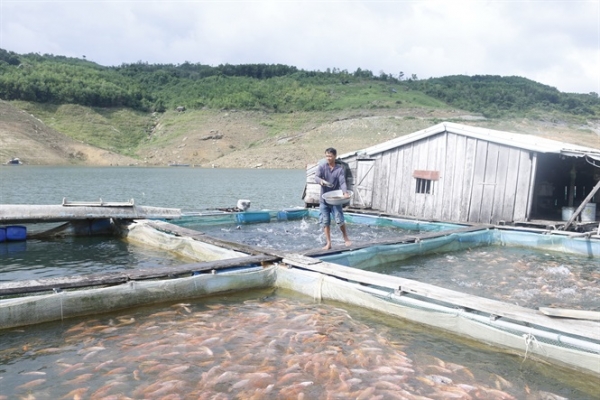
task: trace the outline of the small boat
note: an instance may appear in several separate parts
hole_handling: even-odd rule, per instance
[[[171,167],[188,167],[191,165],[189,164],[172,163],[168,165]]]
[[[21,160],[18,158],[13,158],[5,163],[7,164],[5,165],[21,165],[23,164]]]

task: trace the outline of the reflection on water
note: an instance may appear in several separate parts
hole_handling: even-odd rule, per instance
[[[129,269],[161,267],[182,264],[183,262],[166,253],[133,244],[127,243],[120,239],[112,236],[102,237],[69,237],[52,240],[42,240],[34,239],[21,242],[8,242],[0,243],[0,281],[24,280],[79,275],[94,273],[105,273],[121,271]]]
[[[593,398],[600,393],[598,383],[586,381],[579,375],[552,368],[540,369],[538,363],[447,338],[395,320],[391,323],[369,312],[335,304],[316,304],[310,300],[284,291],[275,293],[263,291],[136,310],[1,332],[0,357],[0,384],[4,398],[78,398],[261,399],[299,398],[310,399],[343,398],[361,399],[430,398],[525,399]]]
[[[530,308],[546,307],[573,308],[600,311],[600,265],[596,259],[562,253],[542,252],[522,248],[512,247],[486,246],[463,251],[436,255],[419,256],[393,263],[379,265],[369,270],[428,283],[438,286],[471,294],[495,299]]]

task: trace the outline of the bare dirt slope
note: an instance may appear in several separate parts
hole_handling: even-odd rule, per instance
[[[184,133],[163,146],[151,146],[139,152],[141,165],[165,165],[169,163],[182,163],[204,167],[243,168],[305,168],[307,164],[315,162],[322,157],[327,147],[335,147],[339,154],[358,150],[447,121],[469,125],[536,135],[557,140],[600,149],[600,127],[597,122],[584,125],[570,124],[563,121],[545,120],[534,121],[526,120],[489,120],[457,110],[402,109],[389,111],[381,110],[345,111],[309,117],[305,115],[287,117],[286,121],[276,120],[272,115],[261,113],[224,111],[195,116],[195,111],[185,111],[192,122]],[[276,134],[268,133],[271,124],[289,125]],[[165,135],[168,128],[158,123],[152,135]]]
[[[17,156],[29,165],[64,165],[68,164],[105,166],[114,165],[165,166],[171,164],[188,164],[199,167],[240,168],[275,168],[302,169],[321,158],[326,147],[336,147],[339,154],[362,149],[446,121],[494,129],[530,134],[600,149],[600,128],[597,121],[583,125],[553,120],[489,120],[457,110],[434,110],[418,109],[346,111],[324,114],[301,114],[282,117],[259,112],[233,111],[187,111],[183,114],[166,113],[154,115],[153,129],[147,140],[139,149],[137,160],[77,142],[50,128],[41,121],[5,102],[0,101],[0,163]]]
[[[262,112],[189,110],[184,113],[169,112],[155,116],[154,128],[145,144],[138,149],[139,165],[152,166],[162,166],[172,164],[188,164],[201,167],[240,168],[281,168],[296,169],[303,168],[322,157],[327,147],[335,147],[340,154],[361,149],[425,128],[446,119],[462,118],[456,111],[432,111],[417,109],[389,111],[357,110],[326,113],[303,113],[276,115]]]
[[[75,141],[49,127],[38,119],[0,99],[0,163],[4,163],[10,159],[17,157],[25,164],[34,165],[96,165],[100,166],[117,165],[128,165],[136,162],[136,160]]]

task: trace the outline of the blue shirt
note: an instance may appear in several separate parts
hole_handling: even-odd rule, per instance
[[[345,194],[347,191],[345,176],[345,169],[340,165],[336,163],[332,170],[329,165],[330,164],[324,163],[326,164],[319,164],[318,168],[315,175],[315,183],[320,184],[324,180],[332,184],[333,187],[321,186],[321,193],[320,202],[324,202],[322,195],[327,192],[335,190],[342,190]]]

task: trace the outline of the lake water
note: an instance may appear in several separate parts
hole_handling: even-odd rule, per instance
[[[278,390],[281,395],[304,393],[311,398],[325,398],[325,393],[343,392],[350,397],[368,397],[370,388],[389,394],[394,387],[431,398],[445,398],[460,394],[465,398],[587,399],[599,397],[600,385],[586,375],[523,359],[522,355],[505,354],[488,347],[368,311],[342,305],[319,305],[306,298],[268,297],[261,301],[263,294],[246,293],[212,300],[199,299],[188,304],[162,305],[23,328],[0,331],[0,398],[25,398],[28,394],[37,398],[87,398],[93,394],[108,396],[120,393],[136,397],[159,398],[162,392],[181,395],[209,390],[218,398],[249,395],[249,382],[259,378],[262,389]],[[139,205],[181,208],[183,212],[235,207],[239,198],[252,200],[251,210],[269,209],[274,210],[303,206],[301,197],[305,181],[305,170],[288,170],[112,167],[108,168],[42,167],[0,167],[0,204],[60,204],[64,198],[74,201],[126,201],[132,199]],[[78,238],[74,240],[28,242],[25,250],[0,252],[0,268],[9,268],[5,280],[41,278],[53,269],[66,268],[79,272],[132,265],[164,265],[182,263],[140,247],[125,245],[115,239]],[[315,225],[304,227],[303,234],[316,237],[321,232]],[[307,319],[315,322],[315,332],[302,337]],[[261,245],[261,235],[253,235],[248,244]],[[384,381],[395,370],[402,381]],[[251,229],[235,229],[235,235],[246,235]],[[261,398],[278,398],[275,392]],[[142,350],[155,343],[156,350]],[[348,308],[351,318],[339,308]],[[398,360],[408,364],[400,367]]]
[[[301,198],[306,177],[304,170],[244,169],[210,169],[179,167],[151,168],[123,167],[72,167],[4,166],[0,169],[0,204],[61,204],[64,198],[73,201],[126,201],[133,199],[135,204],[147,206],[178,208],[185,212],[235,207],[239,199],[251,200],[250,210],[270,209],[275,210],[305,205]],[[53,241],[32,239],[25,242],[0,242],[0,281],[4,281],[76,275],[80,274],[117,271],[129,268],[149,268],[180,264],[185,262],[145,247],[127,244],[115,238],[79,237]],[[43,230],[38,223],[28,226],[30,231]]]
[[[304,170],[248,169],[209,169],[185,167],[148,168],[126,167],[70,167],[4,166],[0,168],[0,204],[61,204],[64,198],[73,201],[127,201],[133,198],[136,205],[179,208],[183,211],[194,211],[218,208],[235,207],[239,199],[247,199],[252,202],[249,210],[272,209],[281,209],[305,205],[301,199],[307,174]]]

